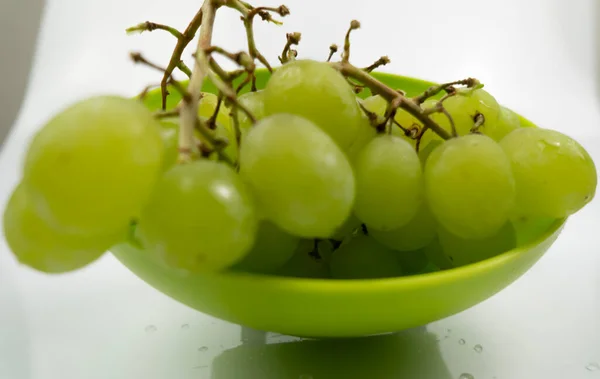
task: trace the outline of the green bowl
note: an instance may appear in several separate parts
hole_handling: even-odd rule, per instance
[[[356,337],[398,331],[426,324],[452,315],[474,306],[505,288],[533,266],[554,242],[562,230],[565,220],[557,220],[544,232],[532,237],[532,242],[481,262],[449,270],[399,278],[364,280],[338,280],[291,278],[228,272],[183,276],[156,263],[143,251],[131,244],[124,244],[112,249],[112,254],[136,275],[161,292],[186,305],[215,317],[255,329],[305,337]],[[389,74],[375,74],[380,80],[395,88],[402,88],[410,96],[423,91],[433,83]],[[160,103],[159,94],[153,91],[145,101],[150,108],[157,109]],[[262,70],[257,81],[260,89],[269,76]],[[168,105],[171,107],[179,101],[172,90]],[[214,92],[214,87],[207,83],[205,90]],[[529,121],[522,119],[524,123],[532,125]]]

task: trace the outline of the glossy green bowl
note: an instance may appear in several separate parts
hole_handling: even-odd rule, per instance
[[[184,276],[158,265],[143,251],[130,244],[123,244],[111,250],[114,256],[139,277],[158,290],[178,301],[202,312],[227,321],[260,330],[307,337],[352,337],[399,331],[433,322],[465,310],[490,297],[509,285],[534,265],[553,243],[561,232],[565,220],[557,220],[544,232],[532,237],[532,242],[487,260],[454,269],[413,276],[386,279],[360,280],[307,279],[266,276],[228,272]],[[414,79],[386,74],[376,74],[379,79],[392,87],[404,89],[409,96],[424,91],[431,83]],[[160,101],[158,93],[152,92],[145,102],[151,108],[158,108]],[[267,74],[261,71],[258,82],[259,88],[267,81]],[[168,107],[174,106],[178,100],[176,96],[170,96]],[[205,90],[214,92],[214,87],[207,83]],[[532,125],[529,121],[522,119],[524,123]],[[516,309],[508,311],[520,312]]]

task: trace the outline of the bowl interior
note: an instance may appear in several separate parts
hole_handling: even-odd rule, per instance
[[[290,278],[230,272],[207,274],[183,275],[168,269],[155,262],[140,248],[131,243],[122,244],[112,250],[113,255],[136,275],[158,290],[178,301],[198,310],[224,320],[261,330],[306,337],[352,337],[397,331],[425,324],[452,315],[475,305],[503,289],[523,274],[545,253],[561,232],[565,220],[557,220],[543,231],[532,231],[531,242],[485,261],[449,270],[398,278],[367,280],[337,280]],[[375,74],[380,80],[393,87],[405,90],[410,97],[428,88],[432,83],[416,79],[388,74]],[[150,109],[160,109],[160,94],[154,90],[144,101]],[[268,77],[268,72],[258,71],[258,87],[264,86]],[[174,90],[167,105],[172,107],[179,101]],[[214,87],[208,82],[203,90],[214,92]],[[527,120],[522,118],[523,124],[534,125]]]

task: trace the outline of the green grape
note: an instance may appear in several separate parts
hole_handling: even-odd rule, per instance
[[[468,113],[465,103],[469,102],[469,98],[457,95],[447,99],[443,103],[444,107],[451,117],[458,136],[468,135],[474,125],[474,120]],[[452,123],[446,114],[442,113],[431,113],[430,118],[444,130],[452,135],[453,133]],[[430,143],[434,141],[443,142],[443,139],[432,130],[427,130],[422,136],[420,144],[420,150],[427,148]],[[423,109],[433,108],[439,100],[428,99],[422,105]]]
[[[314,249],[314,240],[310,239],[305,239],[300,241],[300,243],[291,259],[287,261],[282,268],[276,273],[282,276],[304,278],[322,279],[331,277],[330,276],[329,268],[325,260],[314,257],[311,253]]]
[[[552,225],[557,221],[553,218],[547,218],[513,217],[511,221],[516,232],[517,246],[523,246],[535,241],[542,235],[547,232]]]
[[[359,235],[354,238],[334,251],[330,261],[330,268],[331,276],[336,279],[368,279],[394,277],[402,276],[402,270],[396,254],[390,249],[380,244],[368,236],[364,235]]]
[[[9,247],[19,262],[41,272],[50,273],[62,273],[77,270],[95,261],[101,256],[113,245],[125,240],[127,232],[125,227],[121,232],[106,235],[65,234],[64,231],[55,228],[39,217],[26,189],[23,185],[19,185],[11,195],[4,211],[3,221],[5,238]]]
[[[370,122],[366,115],[363,114],[361,117],[361,122],[358,129],[357,135],[355,139],[350,146],[347,151],[347,156],[351,164],[354,165],[356,160],[358,156],[362,150],[377,134],[377,130]]]
[[[425,167],[425,165],[429,157],[434,150],[443,143],[443,140],[439,139],[440,140],[434,140],[427,144],[426,145],[423,149],[419,149],[418,155],[421,162],[422,167]]]
[[[130,220],[138,215],[150,194],[160,172],[164,148],[160,125],[143,105],[136,100],[110,96],[90,98],[71,106],[50,120],[35,136],[29,147],[25,160],[24,180],[41,217],[65,232],[91,234],[109,234],[128,225]]]
[[[250,272],[265,273],[273,272],[283,266],[293,255],[300,241],[300,238],[289,234],[282,230],[272,223],[267,221],[262,221],[259,225],[254,244],[251,250],[239,263],[235,265],[235,268]]]
[[[163,161],[162,163],[163,171],[165,171],[171,167],[177,162],[178,156],[178,152],[179,126],[177,123],[169,121],[161,121],[160,123],[162,127],[161,129],[161,133],[164,145]]]
[[[512,223],[507,222],[494,234],[482,239],[465,239],[455,235],[444,228],[439,228],[438,233],[440,243],[444,252],[453,263],[454,266],[458,267],[488,259],[502,253],[510,250],[516,247],[516,234]]]
[[[201,160],[188,164],[175,166],[165,173],[157,185],[149,203],[141,214],[138,226],[140,236],[145,247],[168,266],[190,272],[217,271],[236,263],[248,253],[254,243],[257,226],[252,200],[245,186],[233,169],[223,163],[205,160]]]
[[[215,137],[226,140],[228,145],[223,149],[223,153],[230,158],[233,162],[237,162],[238,158],[238,149],[237,142],[235,134],[235,130],[221,123],[217,123],[214,132]]]
[[[212,117],[217,106],[218,102],[218,97],[214,94],[206,92],[202,92],[202,96],[200,101],[198,105],[198,116],[204,119],[208,119]],[[226,107],[224,102],[222,102],[219,109],[216,119],[216,123],[228,127],[231,123],[229,114],[230,110]]]
[[[352,236],[352,234],[361,226],[361,222],[352,212],[344,223],[339,227],[336,230],[329,238],[338,241],[344,241],[347,237]]]
[[[372,140],[361,152],[356,161],[355,171],[356,185],[356,198],[354,208],[354,212],[361,221],[371,227],[381,230],[392,230],[407,224],[416,214],[423,200],[423,178],[421,164],[416,152],[409,143],[398,137],[390,135],[381,135]]]
[[[505,107],[500,107],[500,111],[496,128],[491,132],[486,134],[496,141],[499,141],[515,129],[519,129],[521,125],[518,115],[511,110]]]
[[[441,225],[458,236],[469,239],[481,239],[495,234],[507,221],[515,202],[515,181],[508,158],[498,144],[487,136],[474,134],[448,140],[432,152],[425,167],[425,189],[430,210]]]
[[[311,121],[331,137],[343,151],[347,151],[355,139],[362,119],[361,110],[356,101],[355,95],[344,77],[327,63],[308,60],[297,60],[284,65],[276,70],[270,78],[264,91],[264,103],[266,115],[271,115],[281,113],[287,113],[299,115]]]
[[[425,270],[429,263],[428,259],[423,250],[415,250],[413,251],[404,251],[398,254],[398,258],[405,275],[412,275],[420,273]]]
[[[384,98],[379,95],[374,95],[362,100],[362,105],[368,110],[383,118],[387,109],[388,103]],[[409,130],[413,128],[417,128],[420,130],[422,127],[422,123],[404,109],[398,108],[395,115],[394,120],[404,128]],[[416,143],[416,140],[406,136],[405,132],[397,125],[393,125],[391,130],[392,134],[404,139],[414,147]]]
[[[562,218],[577,212],[592,200],[595,194],[597,183],[597,174],[593,160],[584,148],[575,140],[557,131],[539,128],[522,128],[513,131],[499,143],[509,158],[515,178],[517,190],[516,204],[518,212],[523,216],[536,217]]]
[[[386,231],[379,230],[369,227],[369,235],[380,243],[394,250],[403,251],[411,251],[423,248],[432,242],[436,235],[436,222],[427,205],[423,203],[414,217],[405,225],[397,229]]]
[[[239,96],[238,101],[249,110],[256,119],[259,120],[265,117],[264,100],[264,91],[259,91],[249,92]],[[238,121],[242,137],[243,139],[252,126],[252,123],[245,112],[238,110]],[[231,129],[234,130],[233,119],[231,122]]]
[[[259,121],[248,134],[240,152],[240,172],[252,189],[262,213],[281,228],[292,234],[308,238],[327,238],[342,225],[349,215],[354,201],[355,187],[353,171],[345,155],[331,139],[310,121],[299,116],[287,114],[280,114],[267,117]]]
[[[432,242],[423,249],[423,252],[428,259],[430,263],[441,270],[445,270],[453,268],[454,264],[446,254],[443,249],[437,236]]]

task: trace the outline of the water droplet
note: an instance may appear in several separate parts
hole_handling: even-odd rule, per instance
[[[466,341],[463,339],[461,339],[457,342],[461,345],[465,345]]]
[[[190,325],[188,324],[183,324],[182,326],[181,324],[181,329],[186,330],[190,328]]]
[[[592,362],[585,366],[585,368],[589,371],[599,371],[600,369],[600,364],[596,362]]]
[[[475,379],[474,376],[468,373],[464,373],[460,375],[458,379]]]
[[[154,325],[149,325],[145,327],[145,332],[150,333],[156,332],[157,331],[157,327]]]
[[[482,353],[483,349],[484,348],[480,345],[479,344],[475,345],[473,349],[478,353]]]
[[[200,352],[204,352],[208,351],[208,347],[207,346],[203,346],[198,349]]]

